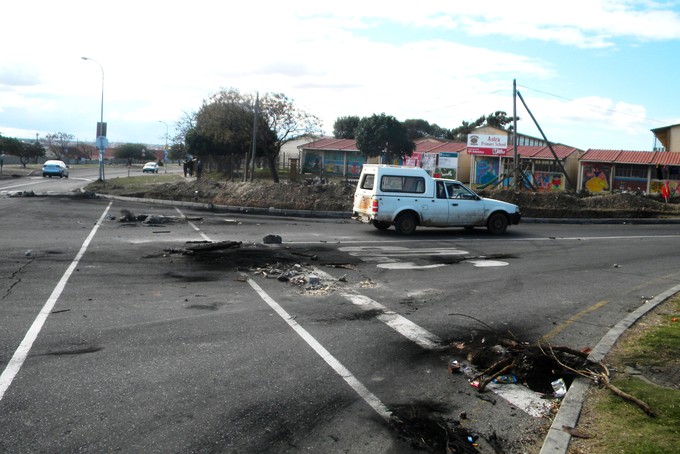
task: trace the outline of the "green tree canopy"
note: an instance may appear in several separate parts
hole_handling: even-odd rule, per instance
[[[127,160],[130,164],[135,160],[139,161],[144,160],[155,160],[155,157],[149,153],[146,152],[146,147],[144,144],[136,143],[125,143],[120,145],[119,145],[113,150],[113,154],[115,158]]]
[[[382,156],[381,162],[392,162],[410,156],[415,149],[415,144],[409,139],[407,128],[393,116],[388,116],[383,113],[379,115],[374,114],[370,117],[365,117],[361,119],[356,130],[356,137],[357,147],[366,158]]]
[[[333,128],[333,134],[335,138],[340,139],[355,139],[355,131],[358,125],[360,120],[360,116],[346,116],[342,117],[338,117],[335,122]]]
[[[407,129],[409,138],[412,140],[425,137],[432,137],[441,139],[450,138],[450,131],[435,124],[431,124],[425,120],[421,119],[406,119],[403,123]]]
[[[20,160],[21,164],[25,167],[30,160],[45,156],[45,150],[39,142],[35,142],[27,143],[15,138],[7,138],[0,135],[0,152],[13,156],[17,156]]]
[[[287,142],[320,132],[320,119],[295,106],[292,100],[280,93],[268,93],[257,99],[248,94],[241,94],[237,89],[221,90],[207,100],[195,116],[195,123],[193,127],[188,128],[185,137],[188,152],[194,154],[201,153],[219,161],[229,163],[228,167],[233,169],[232,163],[238,166],[244,157],[247,161],[251,158],[253,127],[255,123],[255,112],[258,112],[257,119],[256,156],[264,159],[270,170],[273,181],[279,182],[277,166],[281,147]]]
[[[475,129],[484,125],[496,127],[501,129],[512,130],[513,117],[508,117],[505,111],[497,111],[488,115],[479,117],[478,119],[472,122],[463,121],[460,127],[451,129],[451,137],[455,140],[466,142],[468,134],[469,134]],[[510,124],[510,127],[505,127]]]

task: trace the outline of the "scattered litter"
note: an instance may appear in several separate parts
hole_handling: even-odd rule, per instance
[[[567,391],[566,385],[563,379],[561,378],[550,383],[554,391],[554,397],[559,398],[561,398],[565,396]]]
[[[449,363],[448,368],[448,372],[451,373],[455,373],[460,372],[461,367],[460,363],[456,360],[451,360]]]
[[[499,384],[513,384],[518,382],[516,381],[518,381],[516,376],[512,374],[505,374],[503,375],[499,375],[493,379],[493,382]]]

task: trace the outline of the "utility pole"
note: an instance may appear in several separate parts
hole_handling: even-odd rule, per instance
[[[519,161],[517,145],[517,109],[516,100],[517,96],[516,83],[516,79],[513,79],[513,132],[512,139],[513,137],[514,167],[514,178],[513,178],[515,190],[519,190],[520,186],[520,181],[519,174],[520,176]]]

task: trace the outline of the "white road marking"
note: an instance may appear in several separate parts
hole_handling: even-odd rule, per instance
[[[82,245],[78,253],[67,269],[31,326],[17,349],[4,370],[0,376],[0,401],[2,398],[21,368],[33,344],[70,278],[102,223],[113,203],[111,201],[105,210]]]
[[[187,222],[203,239],[207,241],[211,241],[211,239],[205,234],[201,231],[199,227],[198,227],[191,221],[186,220],[188,221]],[[178,207],[175,207],[175,209],[179,214],[182,217],[186,219],[186,217]]]
[[[310,334],[300,325],[275,301],[250,278],[246,278],[248,283],[271,308],[324,360],[337,374],[341,376],[352,389],[370,406],[384,419],[389,422],[392,416],[392,412],[371,392],[343,365]]]
[[[510,264],[507,262],[495,260],[489,260],[481,259],[479,260],[465,260],[464,262],[473,264],[476,267],[496,267],[507,266]]]
[[[378,264],[377,267],[379,268],[395,270],[408,270],[425,269],[429,269],[442,267],[449,266],[445,264],[417,265],[412,262],[399,262],[397,263],[386,263]]]

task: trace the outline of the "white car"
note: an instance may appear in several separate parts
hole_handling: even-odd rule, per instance
[[[143,167],[142,172],[145,173],[158,173],[158,164],[155,162],[147,162]]]
[[[521,216],[519,206],[505,202],[481,197],[459,181],[431,177],[424,169],[416,167],[364,164],[354,197],[353,210],[353,218],[363,222],[370,223],[379,230],[386,230],[393,225],[400,234],[412,234],[417,226],[430,227],[462,227],[469,229],[484,227],[493,234],[504,234],[509,225],[516,225],[520,222]]]
[[[42,171],[42,176],[45,177],[59,176],[61,178],[68,178],[69,174],[69,169],[67,165],[63,161],[59,160],[48,160],[43,164]]]

